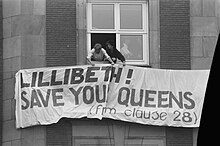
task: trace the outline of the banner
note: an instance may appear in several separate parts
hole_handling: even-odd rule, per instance
[[[22,128],[35,125],[45,125],[58,122],[62,117],[73,118],[80,118],[84,117],[91,118],[99,118],[97,119],[107,118],[143,124],[154,125],[182,127],[199,127],[203,103],[209,74],[209,70],[172,70],[145,68],[140,67],[116,65],[112,66],[108,64],[100,64],[93,66],[84,65],[82,66],[58,67],[27,69],[21,70],[16,73],[15,93],[16,105],[16,128]]]

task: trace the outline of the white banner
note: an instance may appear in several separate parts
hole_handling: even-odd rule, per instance
[[[82,118],[82,117],[103,119],[101,118],[108,118],[137,123],[153,125],[160,125],[180,127],[199,127],[203,103],[209,74],[209,70],[170,70],[145,68],[130,66],[124,66],[116,65],[112,66],[108,64],[102,64],[94,66],[90,66],[86,65],[82,66],[60,67],[48,68],[24,69],[16,73],[15,95],[16,103],[16,128],[22,128],[34,125],[45,125],[58,122],[62,117],[73,118]]]

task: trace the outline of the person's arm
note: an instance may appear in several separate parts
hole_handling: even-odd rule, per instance
[[[96,49],[91,49],[93,50],[89,51],[87,58],[86,58],[90,65],[91,64],[93,66],[96,64],[92,63],[91,58],[95,50]]]
[[[116,54],[115,54],[118,59],[122,61],[120,62],[124,63],[122,64],[125,65],[125,57],[120,53],[122,52],[119,52],[116,48],[115,51]]]
[[[114,65],[114,63],[110,57],[106,58],[111,62],[111,65]]]
[[[90,58],[87,58],[87,62],[88,61],[90,65],[94,66],[96,64],[92,63],[92,62]]]
[[[111,58],[103,48],[102,47],[102,51],[106,58],[107,59],[108,59],[110,63],[111,61],[111,65],[114,65],[114,63]]]

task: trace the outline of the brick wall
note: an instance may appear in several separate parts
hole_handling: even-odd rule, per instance
[[[59,66],[76,65],[76,1],[74,0],[46,0],[46,62],[47,66]]]
[[[193,144],[193,140],[192,131],[191,127],[190,129],[178,127],[168,127],[170,128],[166,128],[166,146],[192,146]]]
[[[173,69],[189,69],[191,68],[190,59],[190,0],[161,0],[160,3],[160,68]]]
[[[160,68],[171,69],[191,69],[190,54],[190,0],[161,0],[160,3]],[[166,127],[166,145],[169,146],[179,146],[177,145],[192,146],[193,144],[193,133],[192,128],[180,128]]]
[[[61,66],[76,65],[77,63],[76,37],[76,0],[47,0],[46,3],[46,66]],[[54,145],[71,146],[72,129],[72,125],[65,119],[61,119],[58,123],[50,125],[46,127],[46,145],[50,146]]]
[[[49,146],[59,145],[60,146],[72,146],[72,126],[71,119],[60,119],[58,123],[50,125],[47,126],[46,131],[46,145]]]

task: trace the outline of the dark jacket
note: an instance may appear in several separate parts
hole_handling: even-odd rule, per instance
[[[116,60],[113,59],[113,62],[116,63],[117,59],[118,59],[122,61],[122,62],[125,61],[125,57],[116,49],[114,47],[112,52],[111,49],[106,48],[106,50],[107,54],[112,58],[110,59],[114,58],[116,58]]]

